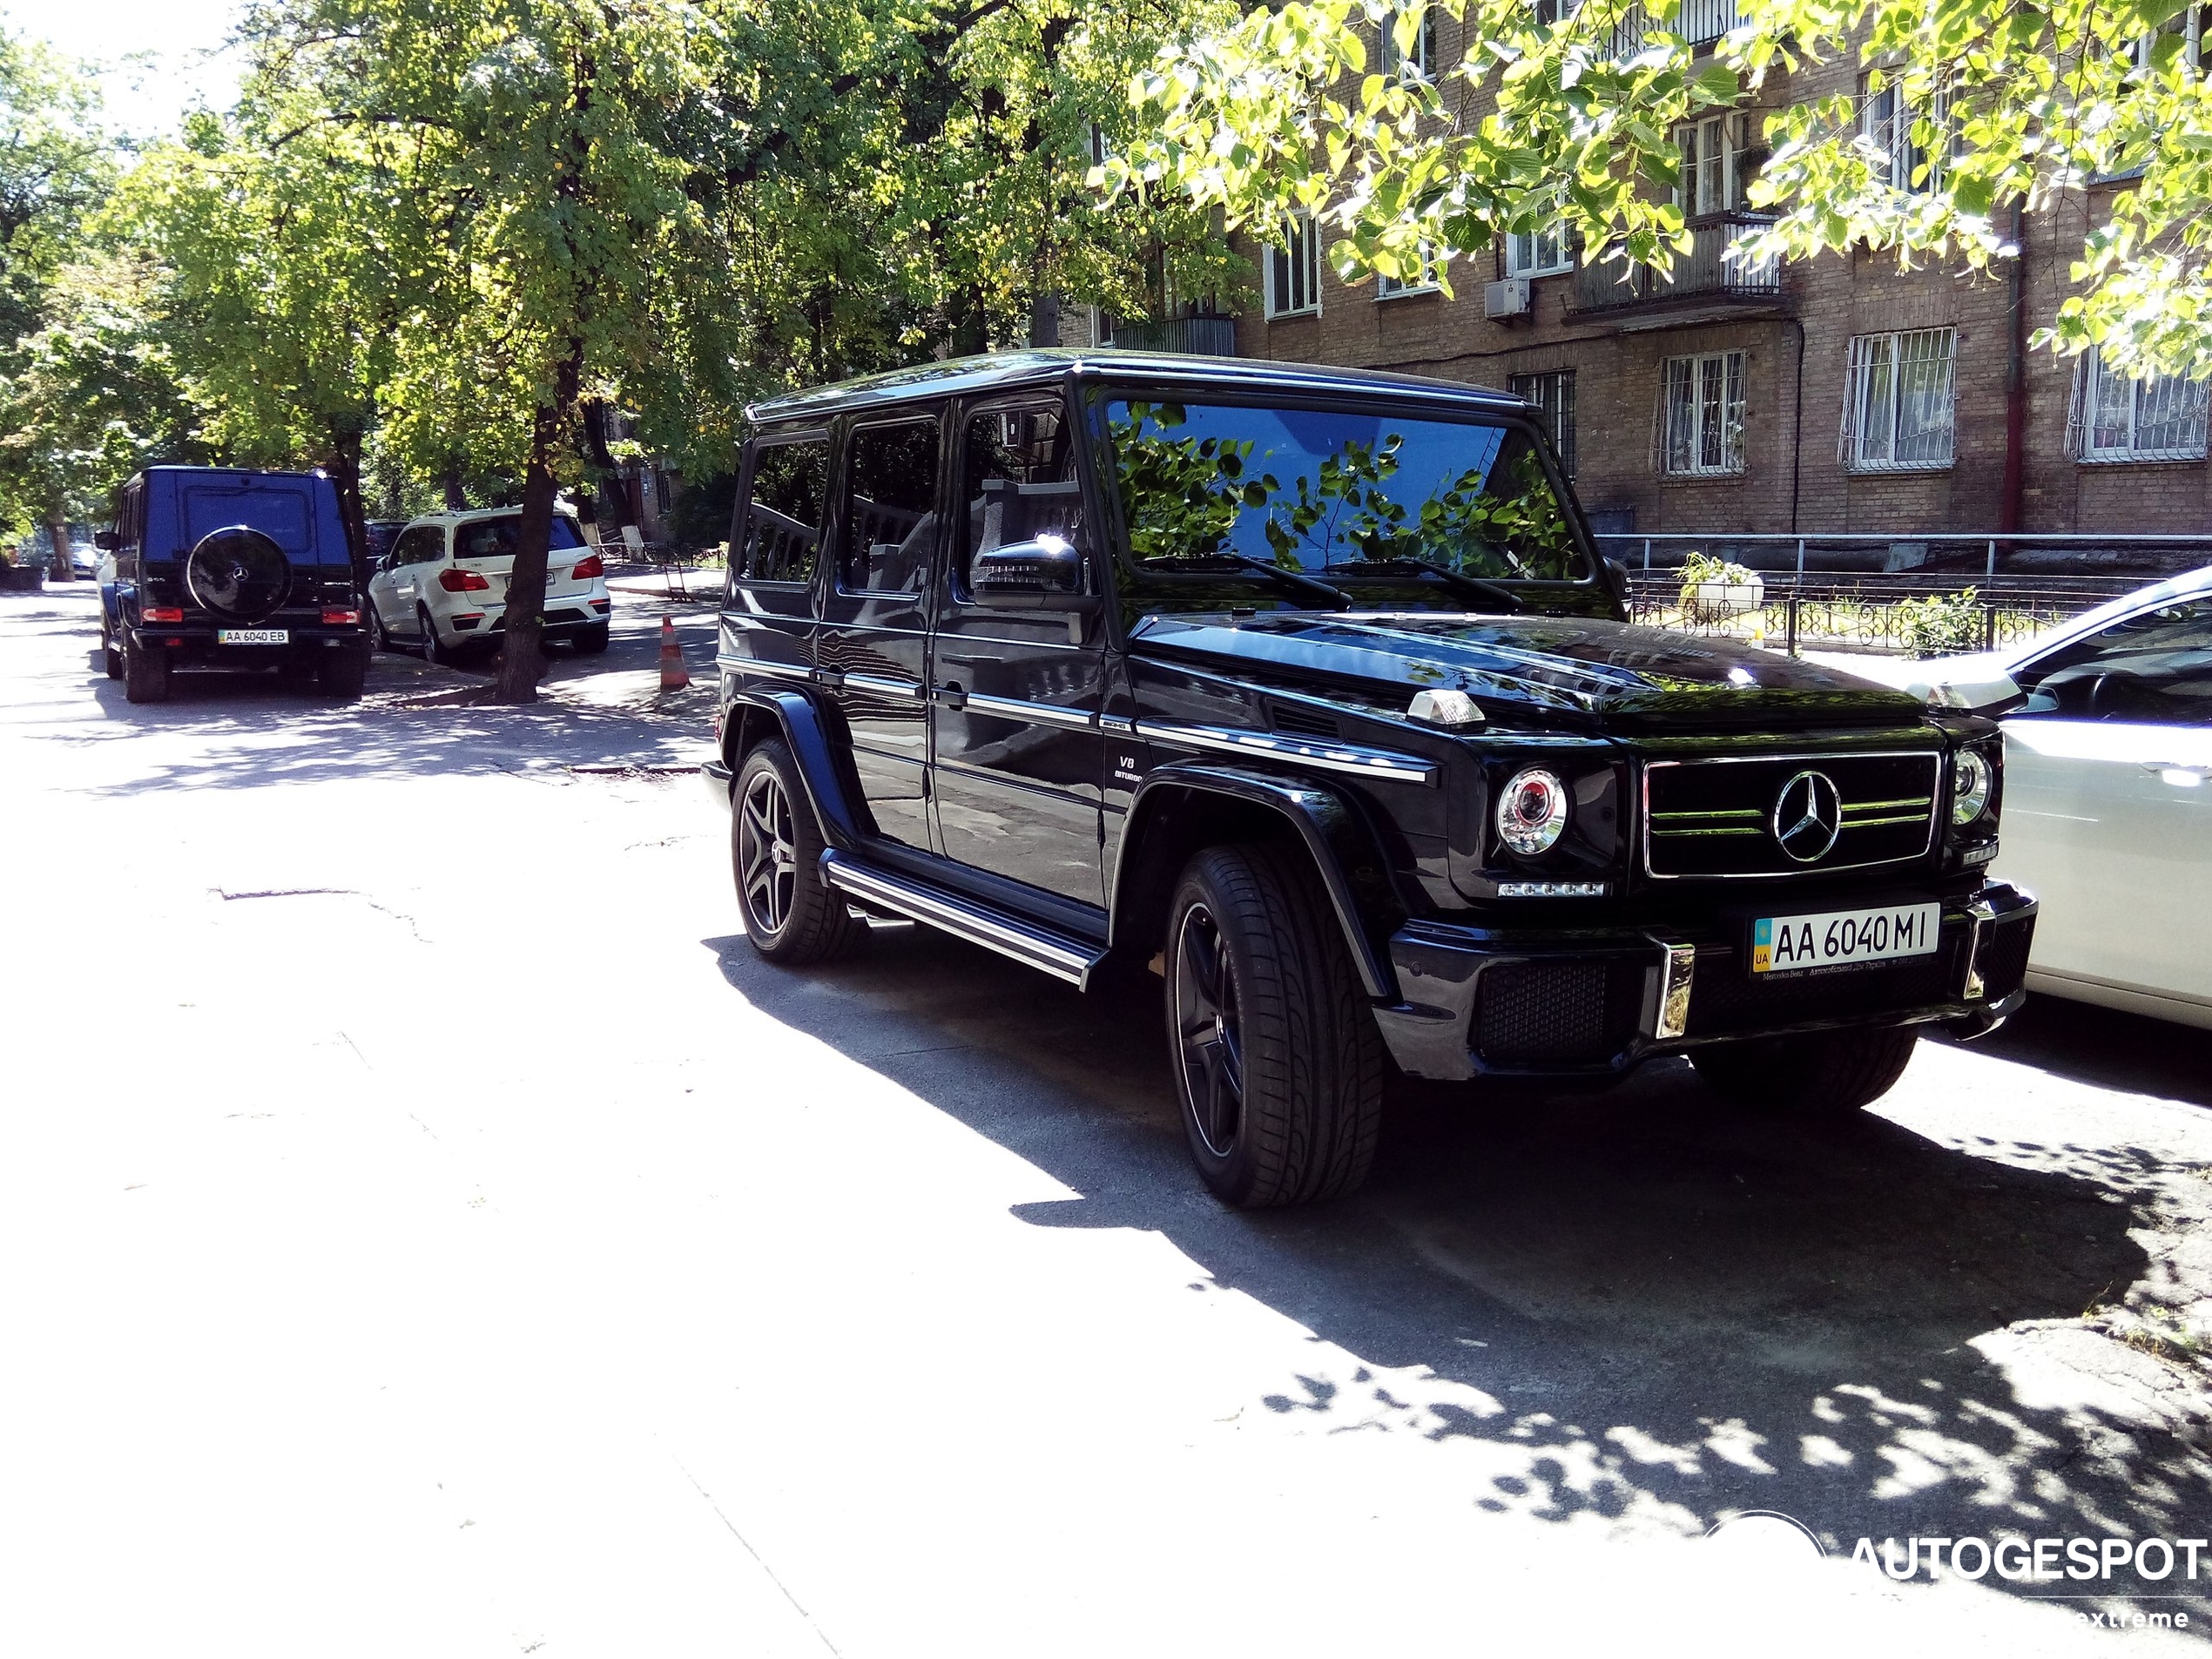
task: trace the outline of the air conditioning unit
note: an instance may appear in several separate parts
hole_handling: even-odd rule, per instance
[[[1486,317],[1497,320],[1527,315],[1530,309],[1530,283],[1527,278],[1510,278],[1487,283],[1485,297]]]

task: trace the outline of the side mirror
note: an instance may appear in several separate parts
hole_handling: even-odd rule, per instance
[[[113,552],[120,550],[123,544],[121,536],[113,529],[100,529],[94,534],[93,542],[96,548],[105,552]]]
[[[971,562],[969,585],[974,604],[992,609],[1082,614],[1097,609],[1098,600],[1084,591],[1083,558],[1080,550],[1062,537],[1047,535],[977,553]]]

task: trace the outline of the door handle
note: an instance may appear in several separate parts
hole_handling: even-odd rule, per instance
[[[932,700],[954,711],[965,709],[968,693],[956,682],[932,686],[930,694]]]

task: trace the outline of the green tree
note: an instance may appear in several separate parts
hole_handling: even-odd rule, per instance
[[[57,378],[101,356],[91,343],[106,336],[98,294],[105,280],[91,271],[64,278],[81,253],[84,219],[108,188],[114,171],[107,140],[98,124],[98,93],[84,74],[41,45],[9,32],[0,32],[0,521],[44,524],[57,557],[55,576],[69,578],[66,520],[87,506],[107,480],[86,469],[87,419]]]
[[[1899,179],[1861,134],[1856,98],[1806,99],[1767,117],[1772,153],[1752,193],[1780,216],[1740,257],[1797,256],[1864,243],[1913,258],[1955,257],[1978,271],[2012,255],[2012,210],[2039,211],[2097,179],[2133,178],[2082,242],[2073,293],[2042,340],[2065,352],[2096,345],[2129,372],[2212,373],[2212,92],[2181,30],[2181,0],[2058,0],[2032,6],[1975,0],[1738,0],[1743,23],[1701,61],[1676,27],[1683,0],[1605,0],[1536,7],[1522,0],[1435,0],[1426,10],[1464,20],[1467,51],[1437,78],[1370,67],[1364,33],[1379,21],[1409,47],[1422,10],[1332,0],[1292,0],[1169,50],[1130,88],[1143,139],[1099,175],[1116,188],[1162,186],[1271,233],[1286,211],[1305,206],[1338,233],[1330,255],[1341,272],[1409,275],[1432,253],[1476,253],[1507,234],[1571,225],[1588,248],[1666,269],[1689,242],[1670,194],[1678,175],[1672,126],[1698,110],[1750,103],[1775,73],[1838,58],[1865,66],[1874,91],[1893,82],[1913,120],[1914,176]]]

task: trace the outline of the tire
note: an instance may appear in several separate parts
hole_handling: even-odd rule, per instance
[[[417,621],[422,637],[421,650],[425,662],[450,667],[455,661],[455,651],[440,640],[431,617],[426,607],[419,607]]]
[[[170,664],[166,652],[158,648],[150,650],[138,644],[126,631],[124,639],[122,652],[126,701],[135,705],[165,703],[170,697]]]
[[[733,877],[748,938],[760,954],[770,961],[793,966],[827,961],[851,951],[867,934],[866,924],[853,917],[844,897],[823,880],[819,862],[825,843],[792,755],[781,741],[770,740],[751,750],[739,768],[732,795],[732,851]]]
[[[1170,904],[1165,948],[1167,1037],[1186,1136],[1202,1178],[1221,1201],[1241,1209],[1315,1202],[1353,1190],[1366,1179],[1374,1157],[1386,1066],[1380,1037],[1338,922],[1312,869],[1303,858],[1264,846],[1235,846],[1203,850],[1186,866]]]
[[[372,650],[379,653],[393,653],[399,649],[387,630],[380,611],[372,601],[368,607]]]
[[[357,649],[327,650],[316,670],[316,685],[321,694],[347,702],[358,701],[363,694],[368,664],[367,653]]]
[[[125,668],[123,653],[116,644],[104,616],[102,624],[100,644],[106,677],[112,681],[124,678]]]
[[[582,655],[595,655],[603,653],[608,649],[610,635],[610,624],[603,623],[581,628],[570,636],[570,644],[577,653]]]
[[[1725,1102],[1743,1109],[1806,1117],[1838,1117],[1864,1108],[1885,1096],[1900,1079],[1918,1044],[1918,1028],[1863,1028],[1733,1043],[1692,1051],[1691,1061],[1701,1078]]]

